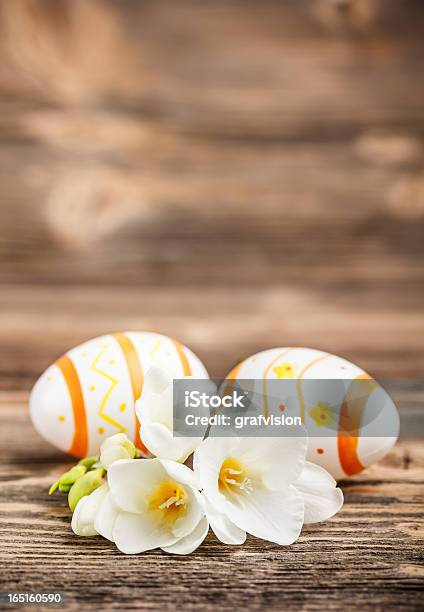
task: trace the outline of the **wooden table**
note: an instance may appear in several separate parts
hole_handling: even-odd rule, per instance
[[[66,610],[139,610],[196,609],[341,609],[422,609],[423,564],[424,446],[421,440],[408,439],[400,442],[384,461],[341,485],[345,496],[345,505],[338,515],[326,523],[305,527],[298,541],[290,547],[281,547],[249,537],[244,547],[224,546],[210,533],[202,546],[189,557],[178,557],[155,551],[136,556],[124,556],[109,542],[99,537],[78,539],[71,531],[66,496],[47,496],[48,487],[69,464],[67,458],[42,441],[34,431],[28,417],[26,395],[21,393],[3,393],[0,397],[0,430],[1,470],[0,497],[1,526],[0,535],[1,591],[60,591],[66,595]],[[406,401],[401,404],[409,411]]]
[[[203,0],[124,0],[18,0],[0,6],[0,535],[1,589],[58,589],[66,593],[68,609],[329,609],[423,609],[422,517],[424,446],[418,433],[423,401],[424,323],[424,37],[424,13],[421,0]],[[297,543],[285,549],[250,538],[243,548],[221,546],[212,535],[190,558],[177,559],[158,552],[126,558],[101,538],[85,540],[72,536],[65,500],[46,496],[48,486],[69,461],[39,438],[29,422],[26,405],[29,390],[43,369],[67,349],[90,337],[123,329],[161,331],[186,343],[205,361],[212,376],[223,376],[240,359],[270,346],[311,346],[345,356],[380,379],[409,381],[410,387],[399,387],[398,400],[408,433],[382,463],[342,484],[346,501],[342,512],[331,521],[305,529]]]

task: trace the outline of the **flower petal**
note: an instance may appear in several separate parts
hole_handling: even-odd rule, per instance
[[[219,472],[222,464],[226,458],[233,455],[239,444],[239,438],[207,438],[195,449],[193,462],[196,481],[218,511],[225,505],[226,501],[225,496],[220,493],[218,485]]]
[[[168,460],[158,459],[161,463],[168,475],[171,479],[175,480],[181,484],[196,488],[196,483],[193,470],[187,466],[183,464]]]
[[[147,373],[144,381],[142,394],[136,403],[136,413],[139,420],[145,419],[148,422],[156,422],[161,423],[169,429],[172,427],[173,409],[173,381],[163,369],[155,366],[150,368]]]
[[[196,446],[201,440],[201,438],[174,437],[172,431],[162,423],[153,421],[149,419],[147,414],[143,413],[139,416],[140,428],[140,437],[143,443],[154,456],[183,463],[194,450]]]
[[[160,367],[156,366],[151,366],[147,371],[144,378],[142,396],[146,394],[154,393],[155,394],[160,394],[166,390],[168,386],[172,384],[172,379],[164,369]]]
[[[106,539],[113,541],[113,528],[117,517],[121,509],[116,505],[110,492],[109,491],[103,499],[101,503],[94,522],[94,526],[97,532]]]
[[[272,438],[241,438],[237,451],[237,458],[250,473],[257,473],[266,487],[272,490],[283,490],[300,477],[305,461],[307,446],[307,439],[305,427],[301,427],[295,436]]]
[[[343,504],[343,493],[332,476],[323,468],[310,462],[306,462],[301,475],[294,485],[304,499],[305,509],[305,524],[315,523],[326,520],[331,517],[339,511]]]
[[[113,529],[113,540],[118,548],[122,552],[126,554],[136,554],[141,552],[159,547],[170,546],[179,540],[175,536],[161,526],[161,522],[151,513],[138,514],[121,511],[115,521]]]
[[[121,446],[115,445],[117,446],[113,446],[103,449],[102,449],[100,457],[100,462],[105,469],[109,469],[111,464],[119,460],[125,460],[129,459],[129,455],[125,448]]]
[[[286,491],[272,491],[263,487],[255,487],[254,491],[244,494],[235,494],[237,499],[233,502],[227,502],[226,509],[227,517],[241,529],[259,538],[283,545],[291,544],[298,538],[303,524],[304,514],[304,505],[303,498],[291,484]]]
[[[206,514],[212,529],[218,539],[225,544],[234,545],[239,545],[244,543],[246,539],[246,533],[244,530],[240,529],[224,514],[216,510],[205,496],[206,506]]]
[[[169,553],[184,555],[189,554],[199,547],[204,540],[209,530],[209,524],[207,518],[203,517],[198,523],[196,527],[186,536],[178,540],[175,544],[168,546],[162,546],[162,550]]]
[[[190,532],[199,521],[204,513],[204,501],[202,496],[196,489],[196,484],[193,471],[188,466],[172,461],[159,459],[167,474],[171,479],[176,481],[184,486],[187,496],[187,512],[175,522],[172,531],[176,537],[184,537]]]
[[[203,497],[198,491],[185,485],[185,489],[187,496],[187,509],[184,515],[176,520],[172,528],[172,532],[176,537],[180,538],[184,537],[190,533],[205,514]]]
[[[161,394],[153,393],[147,393],[143,394],[136,404],[136,410],[139,421],[143,419],[148,422],[154,422],[161,423],[169,429],[172,429],[173,415],[173,387],[169,385]]]
[[[95,528],[95,521],[96,515],[101,504],[104,499],[108,494],[109,488],[107,484],[104,484],[89,495],[85,496],[79,500],[73,514],[71,526],[75,534],[81,536],[93,536],[98,534]]]
[[[141,397],[136,403],[136,411],[140,426],[140,437],[143,443],[154,456],[175,461],[184,462],[202,438],[173,437],[173,381],[162,368],[152,367],[147,372]]]
[[[147,504],[147,499],[149,494],[156,484],[160,482],[167,477],[167,473],[158,459],[140,459],[138,460],[123,460],[113,463],[110,467],[108,473],[108,480],[111,492],[115,503],[123,510],[136,513],[145,511]]]
[[[101,447],[103,449],[116,446],[119,446],[123,444],[128,440],[127,436],[123,433],[118,433],[108,437],[102,442]]]

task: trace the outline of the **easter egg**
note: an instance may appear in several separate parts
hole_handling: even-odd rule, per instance
[[[103,440],[111,435],[122,432],[146,455],[147,450],[141,441],[135,411],[135,401],[140,397],[143,385],[144,375],[151,365],[162,367],[172,379],[192,376],[196,378],[209,378],[206,369],[197,356],[185,346],[167,336],[148,332],[125,332],[107,335],[90,340],[70,350],[48,367],[35,384],[30,396],[30,414],[34,426],[43,437],[61,450],[80,458],[97,453]]]
[[[292,380],[293,395],[290,414],[297,414],[306,428],[309,440],[308,444],[307,459],[325,468],[337,479],[356,474],[382,458],[395,445],[399,432],[399,415],[395,405],[385,390],[370,376],[359,367],[340,357],[314,349],[282,347],[263,351],[249,357],[233,368],[226,378],[240,381],[245,380],[247,385],[255,385],[265,414],[284,412],[285,406],[275,389],[281,389],[272,380]],[[322,384],[326,379],[330,384]]]

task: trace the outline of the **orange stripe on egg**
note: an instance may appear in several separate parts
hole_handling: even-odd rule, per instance
[[[239,372],[244,362],[243,361],[239,363],[229,372],[229,373],[226,378],[229,379],[233,380],[237,378]]]
[[[242,362],[238,363],[229,373],[226,377],[228,381],[225,387],[224,396],[225,394],[229,395],[233,392],[234,388],[234,384],[232,381],[236,379],[242,366],[244,362],[243,360]]]
[[[361,374],[353,380],[348,389],[342,403],[339,421],[338,438],[338,451],[340,464],[346,475],[350,476],[362,471],[364,467],[358,456],[358,451],[359,431],[361,422],[362,414],[368,400],[370,393],[377,387],[377,383],[367,374]],[[364,395],[364,380],[370,382],[365,386],[366,392]]]
[[[192,371],[186,354],[183,347],[178,341],[172,340],[172,342],[176,350],[180,360],[183,371],[183,375],[186,376],[191,376]]]
[[[67,355],[63,355],[56,363],[62,374],[66,383],[71,399],[74,421],[74,432],[72,442],[68,452],[74,456],[81,458],[87,456],[88,442],[88,431],[85,405],[81,385],[77,371],[71,359]]]
[[[126,362],[130,378],[132,388],[134,403],[138,400],[141,395],[144,381],[144,376],[142,366],[138,354],[134,345],[128,336],[123,333],[116,333],[112,335],[118,343],[121,349]],[[149,455],[150,453],[141,440],[138,421],[134,408],[135,428],[135,433],[134,442],[137,448],[141,450],[144,453]]]

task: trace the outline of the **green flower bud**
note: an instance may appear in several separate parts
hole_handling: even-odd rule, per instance
[[[56,482],[52,484],[49,490],[48,494],[51,495],[59,488],[59,480],[56,481]]]
[[[90,494],[100,486],[103,484],[103,478],[105,473],[104,469],[100,468],[88,472],[81,476],[73,485],[68,494],[68,501],[71,511],[73,512],[79,500]]]
[[[81,465],[77,465],[72,468],[68,471],[61,475],[61,476],[51,487],[49,491],[50,496],[58,487],[61,492],[68,492],[77,479],[84,475],[87,470],[85,466]]]
[[[130,458],[132,459],[136,458],[137,450],[133,442],[128,439],[122,445],[126,450]]]
[[[80,477],[86,473],[87,469],[84,465],[76,465],[63,475],[60,479],[60,484],[65,485],[73,485]]]
[[[59,484],[59,491],[63,493],[68,493],[73,485],[71,484]]]
[[[78,465],[82,465],[82,466],[86,467],[87,471],[93,468],[94,466],[98,461],[98,457],[96,456],[89,456],[91,457],[86,457],[82,459],[78,462]]]

